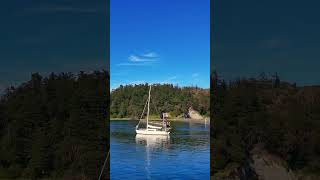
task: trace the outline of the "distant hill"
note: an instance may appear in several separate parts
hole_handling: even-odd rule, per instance
[[[182,116],[187,114],[190,107],[197,111],[204,116],[209,116],[210,103],[210,94],[209,89],[204,89],[196,87],[181,87],[175,86],[171,84],[157,84],[152,86],[151,97],[150,114],[160,118],[161,111],[169,112],[171,117],[177,117]],[[111,92],[111,106],[110,108],[111,118],[139,118],[143,110],[145,104],[148,97],[149,84],[140,84],[138,85],[131,85],[121,86]]]

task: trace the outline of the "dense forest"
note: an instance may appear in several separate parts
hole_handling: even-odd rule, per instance
[[[101,70],[96,72],[88,73],[81,72],[76,75],[69,73],[51,74],[47,77],[43,77],[37,73],[32,74],[31,80],[17,87],[9,87],[1,98],[0,107],[0,179],[13,179],[17,178],[30,179],[52,178],[65,179],[98,179],[101,170],[109,148],[109,123],[108,119],[109,87],[109,73]],[[103,177],[108,176],[108,171],[104,171]],[[107,164],[106,168],[110,168]]]
[[[169,112],[172,117],[180,117],[188,114],[188,108],[192,107],[195,111],[196,110],[202,115],[209,116],[210,111],[209,104],[210,100],[209,95],[209,90],[203,89],[196,87],[182,87],[174,86],[171,84],[156,84],[152,86],[151,97],[150,110],[150,114],[158,118],[162,111]],[[148,96],[149,84],[141,84],[139,85],[131,85],[121,86],[111,92],[111,104],[110,108],[111,118],[139,118],[142,112]]]
[[[211,161],[211,171],[215,178],[222,179],[233,174],[239,174],[243,173],[248,162],[250,150],[257,144],[263,144],[265,149],[269,152],[278,156],[286,163],[287,168],[296,171],[312,174],[319,174],[320,168],[320,86],[309,86],[299,87],[294,84],[283,81],[276,75],[272,76],[267,76],[263,74],[256,78],[245,78],[227,82],[219,78],[216,72],[211,77],[211,118],[212,122],[211,127],[211,150],[213,153]]]

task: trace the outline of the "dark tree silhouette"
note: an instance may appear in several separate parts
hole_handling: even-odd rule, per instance
[[[213,154],[211,161],[211,172],[216,178],[229,175],[240,174],[244,172],[250,158],[249,153],[256,144],[264,144],[267,151],[277,155],[285,161],[290,169],[302,171],[306,173],[314,173],[319,174],[320,170],[320,148],[319,144],[320,140],[320,86],[300,87],[280,80],[277,74],[271,78],[264,75],[259,78],[239,79],[231,82],[227,85],[220,83],[223,80],[218,79],[215,72],[211,77],[211,112],[211,150]]]
[[[80,72],[77,76],[71,73],[51,74],[47,77],[43,77],[38,73],[32,74],[31,80],[17,87],[9,89],[1,99],[0,104],[0,179],[16,178],[33,179],[47,178],[72,179],[76,178],[89,179],[97,179],[98,177],[109,148],[109,122],[108,118],[109,110],[109,74],[105,71],[96,71],[92,73],[88,73]],[[108,176],[105,172],[104,177]]]

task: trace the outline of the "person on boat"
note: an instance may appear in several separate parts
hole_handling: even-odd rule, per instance
[[[166,125],[166,127],[170,127],[170,124],[168,120],[168,114],[167,113],[163,113],[163,117],[165,121]]]
[[[164,118],[164,111],[161,111],[160,115],[160,119],[163,120],[164,123],[163,126],[166,126],[167,124]]]

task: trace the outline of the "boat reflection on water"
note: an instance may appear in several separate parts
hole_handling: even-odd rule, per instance
[[[152,179],[152,169],[153,169],[151,165],[152,157],[151,159],[152,155],[150,154],[162,152],[168,150],[170,146],[170,137],[169,135],[165,136],[161,135],[152,135],[136,134],[136,136],[135,138],[137,147],[141,148],[141,146],[145,146],[145,163],[145,167],[144,167],[146,175],[146,179]]]
[[[138,145],[144,145],[149,149],[166,149],[170,147],[170,136],[156,135],[150,135],[136,134],[136,138],[135,138],[137,146]]]

